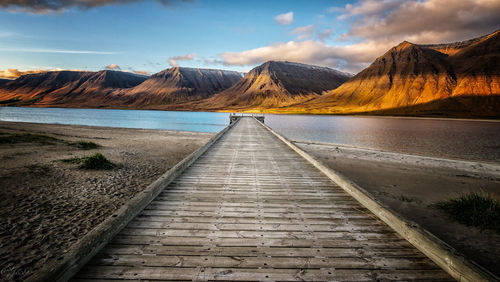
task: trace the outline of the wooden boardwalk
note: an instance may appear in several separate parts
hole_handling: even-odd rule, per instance
[[[178,280],[197,281],[218,280],[321,281],[344,280],[354,281],[395,280],[414,280],[451,281],[451,277],[352,198],[304,159],[288,147],[251,117],[241,118],[241,120],[167,188],[74,277],[75,280]]]

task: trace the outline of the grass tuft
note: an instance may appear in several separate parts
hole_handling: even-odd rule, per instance
[[[105,170],[114,168],[116,165],[109,161],[105,156],[100,153],[95,153],[94,155],[87,157],[82,158],[81,164],[79,167],[83,169],[100,170]]]
[[[79,149],[86,150],[97,149],[103,147],[98,144],[93,142],[83,141],[72,142],[66,141],[49,136],[45,135],[28,133],[15,133],[11,134],[2,132],[0,132],[0,144],[30,143],[38,143],[44,145],[53,145],[57,143],[75,147]]]
[[[400,201],[407,202],[413,202],[416,201],[412,198],[407,197],[403,195],[402,195],[398,198]]]
[[[50,172],[50,168],[52,168],[48,165],[42,164],[31,164],[33,165],[29,165],[25,166],[28,172],[39,176],[48,175],[46,174]]]
[[[77,141],[79,142],[75,142],[69,143],[69,145],[80,149],[87,150],[96,149],[101,147],[102,146],[93,142],[81,141]]]
[[[81,158],[76,157],[72,158],[59,160],[62,162],[67,163],[78,164],[82,162],[84,158]]]
[[[466,225],[478,227],[482,229],[491,229],[500,232],[500,201],[499,199],[488,194],[475,192],[463,195],[457,198],[442,202],[436,204],[436,207],[444,211],[452,218]]]
[[[59,139],[50,136],[37,134],[25,133],[18,133],[14,134],[9,134],[0,136],[0,144],[4,144],[25,143],[38,143],[46,145],[50,145],[60,141]]]

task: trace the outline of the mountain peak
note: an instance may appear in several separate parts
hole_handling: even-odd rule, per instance
[[[401,50],[417,46],[416,44],[410,42],[405,40],[405,41],[402,42],[393,48],[394,49],[397,51],[401,51]]]
[[[216,69],[200,68],[174,66],[168,69],[166,69],[155,74],[152,76],[157,76],[159,77],[164,76],[168,76],[174,74],[178,75],[191,74],[198,73],[198,75],[214,75],[212,74],[221,75],[239,75],[241,78],[241,73],[234,71]]]
[[[421,44],[418,46],[425,48],[431,49],[447,55],[452,56],[463,50],[485,41],[487,41],[500,35],[500,30],[497,30],[492,33],[467,40],[454,42],[437,44]]]
[[[239,81],[228,89],[203,102],[198,104],[199,108],[206,109],[225,108],[238,109],[265,108],[279,106],[284,106],[304,101],[321,95],[323,92],[334,89],[351,77],[348,74],[329,68],[285,61],[267,61],[253,69]]]
[[[309,70],[321,72],[328,72],[343,76],[352,76],[352,74],[344,72],[334,69],[327,67],[313,65],[295,62],[285,61],[277,61],[271,60],[267,61],[251,70],[249,73],[257,74],[264,73],[270,73],[287,71],[294,72],[291,70],[298,70],[302,71],[305,70]]]

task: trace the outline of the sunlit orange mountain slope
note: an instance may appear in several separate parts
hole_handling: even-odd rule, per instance
[[[378,114],[444,115],[465,116],[500,116],[500,30],[491,34],[471,40],[457,43],[430,45],[419,45],[405,41],[394,47],[378,58],[367,68],[336,89],[322,96],[298,105],[272,110],[279,112],[336,113],[357,113],[368,112]]]

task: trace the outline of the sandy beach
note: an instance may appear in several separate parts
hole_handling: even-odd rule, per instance
[[[438,202],[454,198],[467,192],[482,191],[500,196],[500,163],[484,163],[433,158],[331,144],[303,142],[295,143],[326,165],[345,176],[366,190],[383,203],[404,217],[417,223],[436,236],[495,274],[500,275],[500,267],[497,262],[500,251],[500,234],[490,231],[466,226],[449,219],[443,212],[431,206]]]
[[[5,122],[0,122],[0,137],[11,136],[19,136],[28,133],[38,136],[34,142],[0,143],[0,269],[2,280],[23,280],[47,262],[58,258],[61,253],[132,197],[142,190],[182,159],[209,140],[215,134],[203,133],[114,128]],[[80,169],[77,164],[61,160],[89,156],[99,151],[117,166],[110,170],[88,170]],[[93,142],[103,147],[96,149],[86,150],[70,145],[80,141]]]

